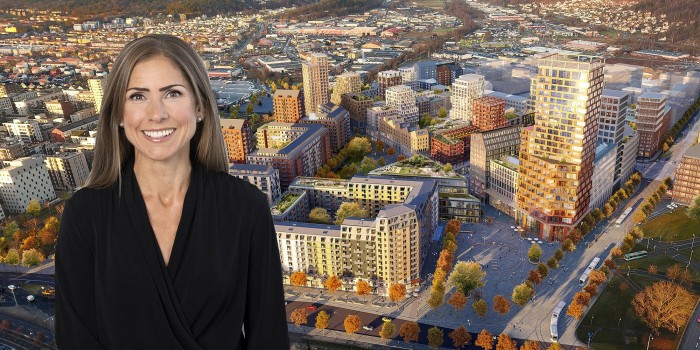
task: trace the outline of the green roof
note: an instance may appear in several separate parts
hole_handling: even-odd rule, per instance
[[[273,215],[279,215],[285,212],[302,194],[295,192],[287,192],[272,206],[271,211]]]

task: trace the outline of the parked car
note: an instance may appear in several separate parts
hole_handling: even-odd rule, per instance
[[[28,302],[33,302],[35,299],[36,298],[32,295],[28,295],[26,298]]]
[[[317,306],[313,305],[310,305],[306,306],[306,309],[309,311],[315,311],[317,308]]]
[[[393,320],[389,317],[382,317],[382,321],[385,322],[390,322]]]
[[[365,325],[364,327],[363,325],[363,329],[368,331],[372,331],[374,329],[373,327],[369,325]]]

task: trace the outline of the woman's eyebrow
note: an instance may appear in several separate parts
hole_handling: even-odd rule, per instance
[[[181,84],[173,84],[166,86],[159,89],[160,92],[165,91],[177,86],[179,86],[185,88],[185,86]],[[126,90],[127,92],[131,90],[133,90],[145,92],[149,92],[151,90],[147,88],[135,87],[131,87]]]

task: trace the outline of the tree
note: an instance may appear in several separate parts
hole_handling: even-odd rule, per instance
[[[477,340],[475,341],[475,345],[479,346],[485,349],[485,350],[489,350],[493,349],[494,339],[494,338],[493,334],[488,331],[484,329],[483,329],[477,337]]]
[[[308,323],[307,322],[307,313],[305,308],[297,308],[292,312],[290,316],[290,320],[297,326]]]
[[[310,212],[309,216],[309,220],[311,223],[328,224],[332,224],[333,221],[331,217],[328,213],[326,209],[321,207],[314,207]]]
[[[696,220],[700,220],[700,195],[693,200],[691,204],[687,210],[687,215],[691,218]]]
[[[507,335],[507,334],[503,333],[499,335],[496,350],[517,350],[517,342]]]
[[[637,293],[632,301],[632,305],[636,313],[651,329],[654,334],[659,334],[659,329],[665,329],[674,332],[680,327],[685,325],[692,313],[694,308],[694,304],[693,296],[685,289],[677,284],[666,281],[659,281]]]
[[[3,236],[8,242],[13,240],[14,238],[15,233],[19,232],[19,225],[14,221],[10,221],[5,227],[3,231]]]
[[[617,246],[611,249],[611,255],[613,258],[617,258],[621,256],[622,254],[621,248]]]
[[[344,148],[347,149],[349,157],[359,159],[370,153],[372,150],[372,146],[371,142],[368,138],[364,137],[356,137],[352,138]]]
[[[461,222],[458,220],[454,219],[449,221],[448,222],[446,226],[446,232],[449,233],[457,234],[459,231],[461,227]]]
[[[530,270],[527,280],[533,283],[534,284],[540,284],[542,281],[542,276],[539,272],[538,270],[534,269],[532,270]]]
[[[446,274],[449,273],[452,266],[452,264],[454,257],[450,250],[446,249],[443,249],[440,253],[440,255],[437,262],[437,266],[438,268],[443,270]],[[449,242],[445,242],[445,244],[452,243],[448,241]]]
[[[598,294],[598,287],[596,284],[592,283],[589,282],[583,289],[585,292],[592,296],[594,296]]]
[[[575,250],[575,246],[570,238],[566,238],[562,243],[562,244],[561,248],[565,251],[569,252],[573,252]]]
[[[609,203],[609,202],[605,204],[603,208],[603,215],[608,218],[613,214],[614,210],[613,206]]]
[[[577,292],[574,296],[574,300],[580,304],[584,306],[588,307],[591,299],[591,295],[585,292]]]
[[[567,315],[571,316],[578,320],[582,317],[584,311],[584,307],[578,302],[574,300],[573,302],[569,304],[569,306],[567,310]]]
[[[554,257],[550,257],[547,261],[547,266],[550,268],[554,269],[558,267],[558,260]]]
[[[442,345],[444,341],[444,337],[443,330],[435,326],[428,330],[428,344],[431,348],[436,349],[437,349]]]
[[[444,167],[444,171],[448,173],[452,171],[453,167],[452,164],[448,163],[446,163]]]
[[[441,106],[438,111],[437,116],[438,118],[442,119],[446,118],[448,113],[445,107],[443,106]]]
[[[382,157],[380,157],[377,161],[378,166],[385,166],[386,164],[386,160]]]
[[[358,296],[363,296],[366,300],[366,296],[371,292],[371,288],[368,282],[361,279],[358,279],[356,285],[356,292]]]
[[[463,309],[467,301],[467,297],[461,292],[457,291],[452,294],[452,295],[448,301],[449,304],[452,305],[455,309],[459,311],[459,310]]]
[[[384,151],[386,146],[384,142],[380,140],[377,140],[375,143],[375,149],[377,153],[380,153]]]
[[[328,327],[328,323],[330,316],[327,312],[322,310],[317,314],[315,324],[315,328],[318,329],[325,329]]]
[[[496,295],[493,299],[493,307],[494,311],[495,311],[501,315],[507,314],[508,313],[510,308],[510,304],[508,300],[504,297],[501,295]]]
[[[447,335],[452,339],[454,347],[460,349],[468,344],[471,339],[471,336],[465,327],[462,325],[455,329]]]
[[[377,161],[370,157],[365,156],[360,163],[359,172],[363,174],[366,174],[373,170],[377,168]]]
[[[327,290],[331,292],[335,292],[336,291],[341,287],[342,287],[342,283],[337,275],[332,275],[325,281],[324,285]]]
[[[629,289],[629,285],[625,282],[621,282],[623,283],[620,283],[619,287],[618,287],[621,293],[621,294],[625,294],[628,289]]]
[[[485,316],[488,310],[488,307],[486,302],[484,299],[480,299],[473,302],[472,306],[476,313],[478,315],[481,317]]]
[[[549,270],[546,264],[541,262],[537,264],[537,269],[540,273],[543,278],[547,277],[548,273],[548,269]]]
[[[486,274],[478,263],[472,262],[466,262],[460,261],[455,266],[449,278],[451,283],[456,286],[457,290],[461,291],[464,295],[468,295],[473,289],[482,287],[484,284],[484,278]]]
[[[405,297],[406,293],[406,287],[404,284],[398,283],[396,284],[391,284],[389,290],[389,297],[392,302],[397,302],[401,300]]]
[[[532,244],[528,251],[528,257],[530,261],[535,262],[539,261],[542,254],[542,250],[538,243],[534,243],[536,244]]]
[[[248,103],[246,107],[246,114],[249,115],[253,113],[254,107],[254,103],[250,102],[252,103]]]
[[[32,215],[30,216],[38,217],[41,211],[41,206],[39,202],[35,199],[31,199],[26,209],[26,213]]]
[[[553,255],[556,260],[562,260],[564,256],[563,250],[560,248],[558,248]]]
[[[526,283],[521,284],[516,286],[513,290],[512,295],[512,299],[514,303],[522,307],[531,299],[534,294],[534,289]]]
[[[391,146],[386,150],[387,155],[388,155],[392,157],[396,154],[396,150]]]
[[[562,346],[558,343],[553,343],[546,349],[549,350],[563,350]]]
[[[601,285],[607,280],[607,276],[602,271],[598,270],[592,270],[589,275],[589,282],[597,285]]]
[[[603,214],[600,208],[595,208],[592,213],[593,216],[596,222],[597,222],[601,221],[604,217],[603,218]]]
[[[20,247],[21,250],[35,249],[40,248],[41,243],[40,242],[37,238],[36,236],[30,236],[26,238],[25,238]]]
[[[412,321],[405,321],[401,326],[399,331],[399,335],[407,342],[414,342],[418,341],[420,330],[419,326],[416,322]]]
[[[307,282],[307,278],[306,274],[302,271],[294,271],[290,277],[290,281],[293,286],[306,286]]]
[[[12,248],[10,249],[9,249],[5,257],[4,258],[4,263],[10,265],[19,265],[20,261],[20,258],[19,253],[16,248]]]
[[[28,250],[23,251],[22,256],[22,265],[26,267],[31,267],[39,265],[45,258],[41,252],[33,248]]]
[[[438,307],[443,304],[444,298],[444,285],[442,285],[442,290],[433,290],[430,297],[427,302],[430,307],[434,309]]]
[[[344,327],[346,331],[347,334],[353,334],[359,330],[361,325],[361,321],[358,315],[347,315],[344,321]]]
[[[405,160],[406,158],[406,156],[402,154],[399,154],[397,157],[397,161],[399,161],[400,162]]]
[[[340,206],[336,213],[336,218],[335,223],[338,225],[342,224],[342,223],[346,217],[352,217],[365,218],[369,217],[369,213],[364,209],[358,203],[354,202],[343,202]]]
[[[666,274],[669,279],[674,282],[680,277],[682,268],[681,268],[680,264],[675,264],[673,265],[667,269]]]
[[[526,341],[520,349],[521,350],[540,350],[540,346],[537,341],[529,340],[527,341]]]
[[[379,334],[382,339],[390,339],[393,335],[395,331],[395,325],[391,322],[383,322],[381,329]]]

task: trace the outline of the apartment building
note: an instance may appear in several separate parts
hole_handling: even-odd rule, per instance
[[[645,92],[637,98],[636,119],[637,129],[640,135],[640,141],[638,155],[647,158],[654,156],[660,148],[661,138],[666,134],[669,129],[671,114],[671,109],[666,106],[667,99],[665,95],[657,93]]]
[[[52,184],[55,190],[70,191],[74,191],[80,188],[88,181],[89,170],[85,154],[81,152],[66,152],[45,156],[44,163],[49,175]]]
[[[473,111],[472,125],[483,131],[487,131],[507,126],[509,125],[508,121],[505,117],[505,101],[501,99],[493,97],[485,96],[474,100],[473,105]]]
[[[379,130],[377,137],[387,145],[393,147],[401,153],[406,154],[414,154],[419,153],[426,154],[429,152],[430,136],[427,129],[419,129],[419,127],[407,122],[403,122],[401,117],[397,116],[390,116],[379,119]]]
[[[318,111],[318,106],[329,102],[329,64],[327,55],[319,53],[311,53],[308,57],[307,61],[302,62],[302,76],[304,91],[304,102],[305,112],[307,115]]]
[[[266,196],[270,205],[281,197],[281,193],[279,171],[270,165],[244,164],[232,164],[229,169],[229,174],[235,177],[237,177],[254,185],[263,192]]]
[[[95,108],[96,113],[99,115],[103,99],[105,82],[104,78],[94,78],[88,80],[88,85],[93,97]]]
[[[612,194],[612,190],[615,183],[614,178],[615,163],[616,163],[617,146],[613,144],[599,143],[596,147],[596,157],[594,163],[594,169],[593,174],[589,209],[602,208]]]
[[[25,157],[14,160],[4,162],[5,166],[0,172],[0,197],[4,204],[4,209],[13,214],[25,213],[29,202],[34,199],[42,203],[56,199],[56,197],[53,186],[48,172],[41,157]]]
[[[445,130],[434,131],[431,137],[430,146],[430,150],[431,158],[444,164],[450,163],[454,166],[458,166],[469,161],[471,138],[471,134],[480,131],[476,127],[464,124]]]
[[[304,92],[297,90],[291,90],[277,89],[274,94],[273,101],[274,117],[276,122],[295,123],[302,119],[305,115],[304,96]]]
[[[340,105],[349,112],[351,130],[356,131],[362,134],[366,133],[367,127],[367,110],[373,106],[373,101],[372,99],[361,94],[352,93],[342,94]]]
[[[624,148],[622,144],[624,136],[624,127],[626,123],[626,119],[628,106],[631,100],[631,95],[627,92],[620,91],[616,90],[604,89],[601,96],[601,105],[599,118],[598,141],[603,143],[616,145],[616,163],[614,173],[614,182],[619,181],[622,169],[623,154]]]
[[[327,103],[319,106],[319,113],[312,113],[299,122],[303,124],[318,124],[327,128],[329,132],[331,149],[332,153],[337,153],[345,146],[352,136],[352,131],[350,125],[349,112],[342,107],[331,103]]]
[[[246,157],[248,155],[253,151],[253,135],[247,119],[229,119],[221,118],[220,121],[221,124],[223,137],[226,145],[229,163],[245,163]]]
[[[692,205],[696,197],[700,196],[700,144],[696,144],[688,149],[684,155],[675,173],[672,195],[673,201],[686,205]]]
[[[348,93],[353,93],[360,94],[361,92],[362,82],[359,74],[352,72],[348,72],[337,76],[331,97],[331,102],[336,105],[340,105],[342,101],[342,95]]]
[[[451,105],[452,105],[451,116],[453,119],[457,119],[469,124],[472,124],[472,109],[474,100],[475,100],[483,96],[484,92],[484,76],[475,74],[465,74],[456,79],[452,86]]]
[[[3,123],[8,132],[11,136],[29,144],[43,141],[43,137],[38,122],[34,120],[30,120],[24,116],[20,118],[16,118],[9,122]]]
[[[379,85],[378,89],[378,93],[381,98],[385,100],[386,89],[390,87],[402,84],[402,76],[400,71],[394,70],[389,70],[385,71],[378,72],[377,78],[378,84]]]
[[[517,213],[517,204],[515,200],[519,175],[518,172],[519,161],[516,157],[510,156],[503,156],[498,159],[490,159],[489,164],[490,174],[485,192],[488,197],[490,204],[499,210],[512,217],[516,217]]]
[[[417,124],[419,120],[418,108],[416,104],[416,96],[414,91],[409,87],[405,85],[396,85],[398,86],[393,86],[386,89],[386,106],[391,107],[397,110],[398,114],[402,121],[413,124]]]

